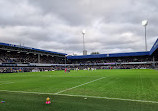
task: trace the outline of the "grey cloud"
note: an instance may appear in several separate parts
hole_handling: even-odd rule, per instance
[[[150,49],[155,41],[157,37],[158,15],[158,11],[157,4],[158,6],[158,1],[154,0],[118,0],[120,1],[112,0],[70,0],[66,1],[56,0],[21,0],[23,1],[15,0],[1,0],[0,3],[0,41],[3,42],[7,42],[15,44],[23,43],[27,46],[49,50],[56,51],[67,52],[69,55],[74,53],[81,54],[82,52],[82,35],[81,33],[82,29],[86,29],[86,33],[85,37],[86,47],[89,53],[93,51],[98,51],[101,53],[107,53],[135,51],[144,51],[144,29],[141,25],[141,20],[146,19],[150,20],[147,29],[148,49]]]

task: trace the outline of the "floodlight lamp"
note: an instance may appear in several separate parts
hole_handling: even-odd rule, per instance
[[[148,22],[148,20],[143,20],[142,23],[143,26],[147,26]]]
[[[82,30],[82,34],[85,34],[87,32],[84,30]]]

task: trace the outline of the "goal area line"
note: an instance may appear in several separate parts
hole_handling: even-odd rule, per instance
[[[61,96],[76,97],[90,98],[99,99],[115,100],[122,101],[136,102],[145,103],[151,103],[158,104],[158,101],[152,101],[142,100],[130,99],[116,98],[104,97],[94,96],[82,95],[78,95],[64,94],[49,93],[36,92],[32,92],[22,91],[14,91],[4,90],[0,90],[0,92],[16,93],[31,94],[44,95],[48,95]]]

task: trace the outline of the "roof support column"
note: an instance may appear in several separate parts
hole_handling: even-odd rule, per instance
[[[155,69],[155,57],[153,55],[153,66]]]
[[[38,63],[40,63],[40,54],[38,54]]]

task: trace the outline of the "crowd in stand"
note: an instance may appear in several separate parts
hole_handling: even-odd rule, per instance
[[[38,60],[38,55],[36,54],[21,53],[13,52],[9,52],[0,50],[0,63],[38,63],[55,64],[64,64],[65,62],[65,58],[56,57],[48,55],[49,56],[45,55],[40,55],[40,60]],[[116,63],[122,62],[120,63],[125,62],[142,62],[153,61],[153,58],[150,56],[138,56],[134,57],[115,57],[111,58],[111,57],[106,58],[92,59],[73,60],[67,60],[67,63],[77,64],[81,64],[98,63],[114,63],[118,62]],[[157,58],[154,60],[158,61]]]
[[[34,72],[47,71],[51,71],[56,70],[54,68],[50,67],[38,67],[40,68],[34,67],[1,67],[0,69],[0,73],[7,73],[11,72],[9,73],[23,72]]]
[[[152,64],[141,64],[143,65],[137,64],[138,65],[134,64],[136,65],[109,65],[105,66],[101,65],[100,67],[100,65],[96,66],[87,66],[83,65],[79,66],[72,66],[68,68],[74,69],[79,68],[81,70],[90,68],[99,69],[148,69],[153,68]]]
[[[59,64],[64,63],[64,59],[63,61],[62,58],[58,57],[60,58],[52,56],[48,55],[40,55],[40,60],[38,60],[38,55],[36,54],[20,53],[14,52],[1,51],[0,54],[0,63],[39,63],[54,64]]]
[[[6,73],[11,72],[9,73],[22,72],[35,72],[46,71],[50,71],[63,70],[65,69],[65,66],[55,66],[53,67],[0,67],[0,73]],[[68,70],[73,70],[77,69],[82,70],[97,69],[148,69],[152,68],[152,65],[146,64],[147,65],[143,64],[145,65],[121,65],[115,66],[117,65],[109,66],[83,66],[85,65],[77,66],[67,66],[66,68],[70,69]]]
[[[66,63],[69,64],[79,64],[77,65],[71,66],[73,65],[66,66],[70,69],[86,69],[90,68],[99,69],[146,69],[156,67],[158,68],[158,63],[156,63],[154,67],[153,63],[143,64],[123,64],[121,63],[138,62],[153,62],[153,60],[153,57],[149,56],[136,56],[134,57],[116,57],[110,58],[112,57],[94,59],[90,59],[74,60],[66,60]],[[60,57],[48,55],[40,55],[40,61],[37,54],[29,53],[30,54],[26,53],[19,52],[21,53],[0,50],[0,63],[33,63],[52,64],[65,64],[65,57]],[[17,67],[11,68],[13,67],[0,67],[0,72],[4,72],[2,73],[9,72],[22,72],[41,71],[45,71],[60,70],[64,70],[65,68],[65,66],[53,66],[51,67],[42,67],[38,68],[32,67],[23,67],[21,68]],[[115,64],[110,64],[102,65],[96,64],[98,63],[113,63]],[[154,60],[158,62],[158,58],[155,58]],[[92,65],[95,64],[97,65]]]
[[[74,64],[82,64],[97,63],[116,63],[117,61],[117,63],[132,62],[146,62],[153,61],[153,58],[148,56],[141,57],[137,56],[139,57],[121,57],[109,58],[95,59],[89,59],[75,60],[70,61]]]

